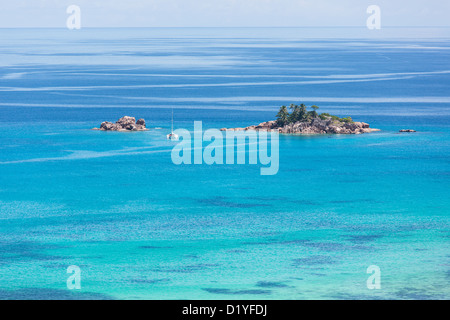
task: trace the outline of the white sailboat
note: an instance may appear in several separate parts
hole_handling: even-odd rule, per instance
[[[167,139],[170,140],[175,141],[179,140],[179,136],[178,135],[174,133],[173,128],[173,107],[172,110],[172,120],[171,133],[167,135]]]

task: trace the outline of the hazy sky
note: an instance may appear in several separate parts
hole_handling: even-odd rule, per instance
[[[72,4],[80,6],[82,15],[82,27],[224,27],[291,26],[365,26],[368,15],[365,11],[369,5],[378,5],[382,9],[382,26],[450,26],[450,0],[444,0],[67,0],[0,0],[0,27],[65,27],[67,17],[66,8]]]

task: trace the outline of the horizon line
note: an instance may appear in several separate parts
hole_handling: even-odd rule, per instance
[[[276,28],[281,29],[286,28],[362,28],[366,29],[367,27],[364,25],[354,25],[350,26],[120,26],[116,27],[108,26],[93,26],[83,27],[80,29],[183,29],[181,28],[190,29],[220,29],[218,28],[227,29],[245,29],[243,28],[252,29],[259,29]],[[8,27],[1,27],[0,25],[0,29],[67,29],[66,25],[59,27],[53,26],[44,27],[40,26],[30,26]],[[450,25],[442,26],[394,26],[391,25],[387,26],[382,26],[381,30],[385,28],[450,28]]]

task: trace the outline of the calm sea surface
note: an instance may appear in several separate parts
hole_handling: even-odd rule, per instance
[[[0,299],[444,299],[450,299],[450,252],[449,248],[450,186],[450,29],[389,29],[378,32],[355,29],[83,29],[79,31],[43,29],[0,29]],[[320,111],[365,121],[382,132],[352,136],[280,136],[280,167],[276,176],[260,176],[260,165],[173,165],[170,152],[174,144],[164,138],[170,129],[171,107],[175,115],[175,128],[193,129],[193,121],[203,121],[203,129],[246,126],[273,119],[281,104],[300,103],[320,105]],[[89,130],[106,120],[113,121],[125,115],[146,119],[150,132],[110,133]],[[80,266],[82,290],[70,291],[66,287],[67,266]],[[368,290],[366,269],[373,264],[381,268],[381,290]],[[398,129],[417,129],[417,134],[398,134]]]

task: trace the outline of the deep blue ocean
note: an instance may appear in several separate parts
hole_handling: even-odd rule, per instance
[[[129,29],[0,29],[0,299],[450,299],[450,239],[450,28],[386,29],[377,32],[354,28],[196,29]],[[243,127],[274,119],[279,106],[293,103],[318,104],[319,110],[369,123],[382,131],[365,135],[279,136],[280,171],[275,176],[260,176],[260,165],[175,165],[170,158],[174,142],[167,141],[173,107],[176,128],[193,129],[194,121],[203,121],[203,128]],[[106,120],[113,122],[125,115],[146,119],[150,132],[103,132],[90,130]],[[70,264],[81,267],[81,290],[68,290],[66,283]],[[381,267],[381,290],[367,289],[368,267],[374,265]],[[398,134],[399,129],[416,129],[415,134]]]

